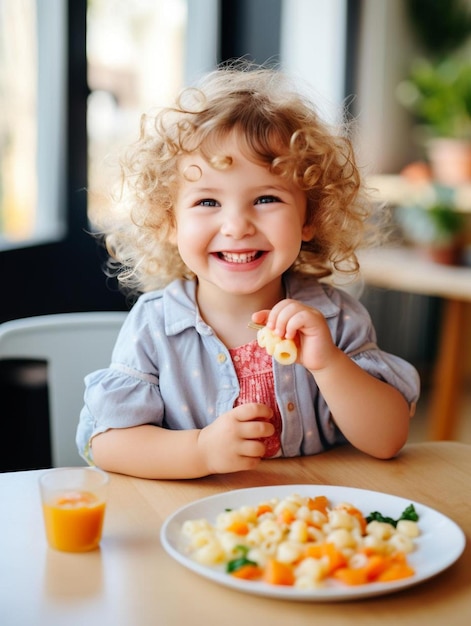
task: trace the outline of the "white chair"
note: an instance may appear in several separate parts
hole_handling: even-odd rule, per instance
[[[73,466],[86,464],[77,452],[75,437],[80,411],[83,405],[84,376],[92,371],[109,365],[113,346],[126,315],[126,312],[87,312],[45,315],[9,321],[0,324],[0,359],[38,359],[46,361],[51,439],[52,466]]]

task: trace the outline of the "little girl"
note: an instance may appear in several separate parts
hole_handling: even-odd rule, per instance
[[[355,251],[365,238],[369,208],[348,138],[331,133],[319,118],[313,105],[292,87],[287,77],[275,69],[233,66],[218,69],[207,76],[197,89],[185,89],[173,107],[161,110],[154,118],[143,117],[140,137],[123,164],[124,188],[114,211],[97,221],[124,288],[139,295],[120,332],[109,367],[86,376],[85,402],[77,432],[77,446],[85,460],[110,471],[150,478],[187,478],[252,469],[265,457],[312,455],[347,441],[366,453],[381,458],[393,457],[407,441],[409,420],[419,393],[418,373],[408,362],[379,350],[369,314],[357,300],[322,279],[340,272],[354,274],[359,270]],[[263,325],[280,337],[293,340],[297,348],[297,363],[282,366],[259,345],[250,322]]]

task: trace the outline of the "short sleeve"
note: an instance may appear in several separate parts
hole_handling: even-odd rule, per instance
[[[420,379],[416,368],[411,364],[402,358],[384,351],[378,347],[376,333],[369,314],[365,307],[357,300],[345,292],[337,292],[337,296],[341,301],[341,311],[335,331],[336,335],[336,344],[362,368],[373,376],[395,387],[405,398],[411,408],[412,414],[420,394]]]
[[[112,428],[126,428],[146,424],[162,425],[164,409],[159,386],[159,374],[155,343],[155,331],[151,331],[146,321],[143,309],[137,305],[127,317],[118,337],[112,356],[112,362],[108,368],[95,371],[85,377],[84,405],[81,412],[77,432],[76,441],[79,452],[88,462],[92,461],[90,443],[93,437]]]

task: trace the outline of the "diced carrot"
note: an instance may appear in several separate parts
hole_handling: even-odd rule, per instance
[[[325,544],[319,543],[318,544],[308,545],[305,550],[304,553],[304,558],[312,558],[319,559],[323,557],[324,556],[324,552],[323,545]]]
[[[330,564],[329,568],[329,572],[333,572],[339,568],[345,566],[347,561],[345,555],[332,543],[325,543],[325,553],[328,558]]]
[[[379,582],[388,582],[396,580],[413,576],[415,572],[413,568],[406,564],[393,563],[382,573],[378,577],[376,580]]]
[[[388,582],[404,578],[407,578],[415,574],[415,570],[408,564],[406,557],[403,553],[396,553],[390,557],[388,567],[375,579],[379,582]]]
[[[368,557],[367,563],[364,566],[356,568],[344,567],[340,568],[333,573],[333,576],[344,583],[350,585],[364,584],[374,582],[388,582],[412,576],[414,571],[407,562],[404,555],[385,556],[378,554]]]
[[[247,523],[242,521],[235,521],[226,528],[227,532],[231,532],[238,535],[247,535],[249,531],[249,527]]]
[[[332,576],[343,583],[349,585],[360,585],[368,583],[365,568],[356,568],[342,567],[333,572]]]
[[[344,505],[340,507],[340,508],[346,511],[350,515],[356,518],[359,522],[362,535],[365,535],[366,533],[367,522],[362,512],[358,509],[352,505]]]
[[[262,578],[263,570],[259,566],[251,564],[246,564],[231,573],[234,577],[247,580],[254,580]]]
[[[365,570],[367,579],[369,581],[374,581],[389,567],[390,563],[390,558],[377,554],[369,557],[366,564],[363,569]]]
[[[345,584],[352,585],[367,584],[365,583],[373,582],[379,575],[385,571],[389,564],[389,559],[378,555],[373,555],[367,559],[365,565],[358,567],[342,567],[333,572],[333,576]]]
[[[328,566],[328,573],[330,573],[338,569],[338,568],[346,566],[347,560],[344,554],[333,543],[327,542],[329,543],[321,543],[312,545],[307,547],[305,553],[305,557],[309,557],[319,559],[325,557],[327,557],[329,565]]]
[[[269,559],[265,567],[263,577],[264,581],[270,584],[277,585],[283,585],[290,586],[294,584],[295,578],[292,566],[289,564],[278,561],[274,559]]]
[[[319,543],[318,544],[308,545],[306,548],[305,553],[304,551],[305,558],[311,557],[312,558],[321,558],[323,555],[323,545],[325,544]]]
[[[278,517],[278,522],[282,524],[291,524],[296,518],[295,514],[290,510],[288,509],[283,509],[280,513]]]
[[[311,510],[316,510],[321,512],[327,515],[327,510],[329,502],[326,496],[317,496],[314,498],[309,498],[308,503],[308,508]]]
[[[272,510],[273,510],[271,506],[267,504],[262,504],[258,506],[257,511],[256,513],[257,517],[262,515],[266,513],[272,512]]]

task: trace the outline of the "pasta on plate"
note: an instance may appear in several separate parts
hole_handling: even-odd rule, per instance
[[[314,497],[292,494],[282,498],[272,498],[253,505],[244,505],[220,512],[213,523],[204,518],[187,520],[181,525],[187,552],[196,562],[211,567],[223,567],[228,575],[243,579],[261,581],[274,585],[284,585],[307,589],[328,585],[362,585],[377,582],[387,582],[412,576],[414,572],[406,557],[416,549],[415,539],[419,536],[420,530],[413,506],[408,507],[399,520],[392,520],[377,513],[367,516],[350,502],[331,503],[326,496],[320,495]]]

